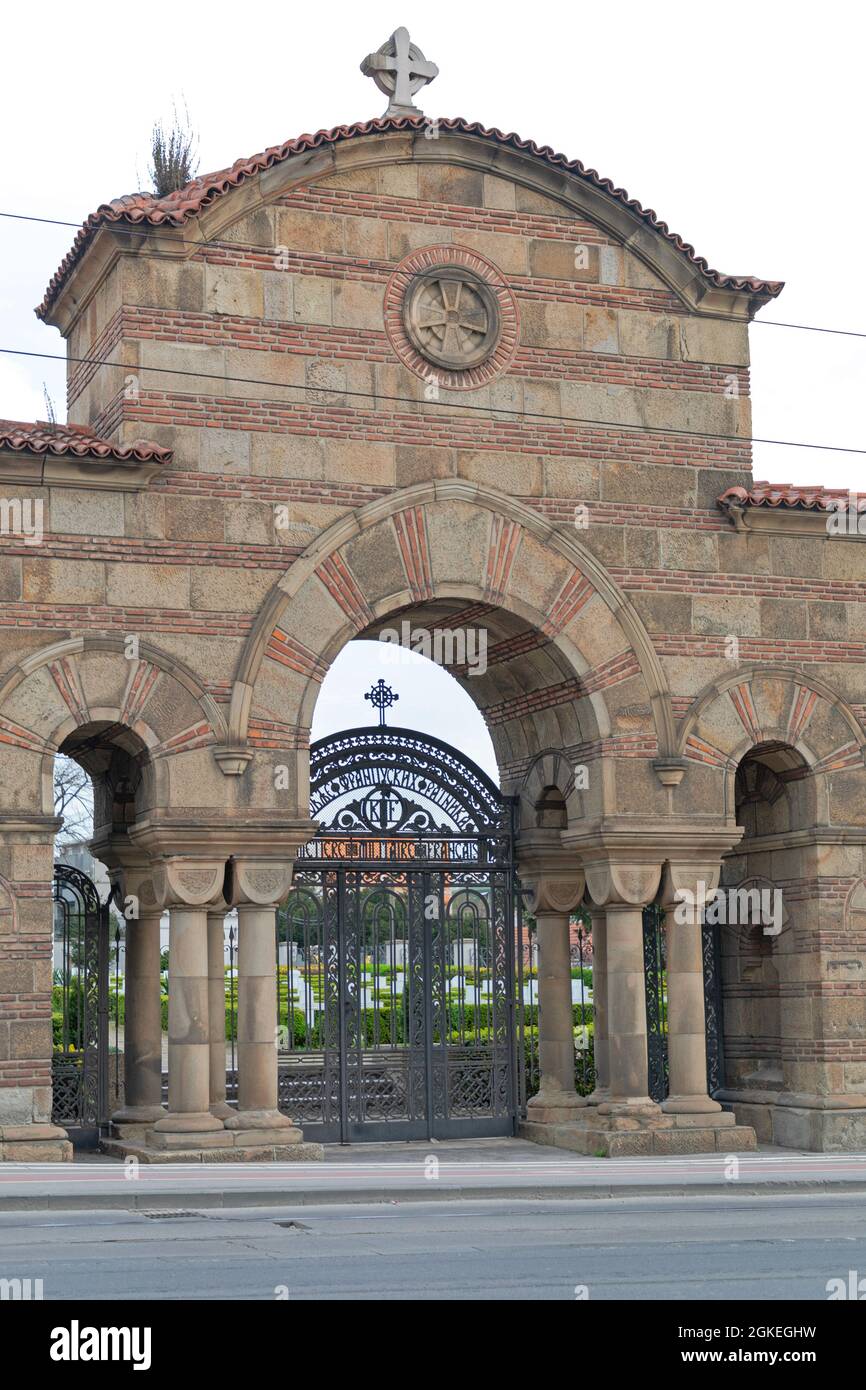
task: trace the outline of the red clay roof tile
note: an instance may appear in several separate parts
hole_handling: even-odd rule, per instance
[[[85,427],[71,424],[51,424],[47,422],[24,422],[0,420],[0,449],[39,454],[72,455],[82,459],[122,461],[136,460],[140,462],[153,461],[169,463],[173,456],[173,450],[145,441],[137,441],[127,446],[120,446],[95,435]]]
[[[36,315],[43,319],[98,228],[119,223],[157,227],[161,225],[179,227],[219,197],[265,169],[298,154],[354,138],[392,130],[425,129],[426,117],[390,117],[346,125],[302,136],[236,162],[231,167],[199,177],[181,189],[161,198],[149,193],[129,194],[102,205],[85,220],[70,250],[50,282]],[[710,283],[719,288],[745,290],[763,302],[780,294],[784,283],[746,277],[734,277],[718,272],[655,214],[594,170],[586,168],[581,161],[571,161],[548,146],[540,146],[521,137],[459,118],[437,120],[438,129],[473,135],[522,152],[527,150],[536,158],[574,174],[618,200],[651,227],[666,237]]]
[[[840,500],[848,505],[849,495],[848,489],[829,489],[818,486],[799,486],[787,484],[773,484],[761,481],[755,483],[750,490],[737,486],[729,488],[719,497],[718,502],[723,506],[780,507],[803,510],[837,510]],[[866,509],[866,497],[857,501],[858,510]]]

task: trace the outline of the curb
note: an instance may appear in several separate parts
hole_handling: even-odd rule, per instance
[[[479,1187],[427,1183],[423,1187],[394,1189],[349,1187],[330,1189],[265,1189],[245,1188],[197,1193],[182,1189],[134,1194],[119,1192],[0,1195],[0,1214],[18,1211],[64,1211],[110,1209],[125,1211],[189,1210],[193,1212],[244,1207],[276,1207],[373,1204],[390,1205],[442,1201],[513,1201],[610,1200],[620,1198],[669,1198],[737,1196],[759,1197],[802,1192],[846,1196],[866,1193],[866,1180],[769,1180],[759,1183],[699,1183],[676,1186],[644,1184],[536,1186],[503,1185]]]

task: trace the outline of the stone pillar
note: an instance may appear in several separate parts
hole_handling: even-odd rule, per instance
[[[226,1100],[226,1037],[224,941],[225,937],[225,903],[218,908],[207,913],[208,992],[208,1025],[210,1061],[209,1068],[209,1080],[210,1112],[223,1121],[236,1113]]]
[[[291,885],[292,861],[232,859],[232,901],[238,911],[238,1110],[225,1121],[225,1128],[233,1133],[235,1145],[253,1146],[294,1144],[302,1138],[300,1130],[278,1108],[278,1064],[276,942],[276,907],[285,898]]]
[[[643,944],[643,908],[654,900],[661,873],[660,861],[610,858],[586,865],[587,884],[594,902],[606,908],[607,1024],[608,1029],[609,1097],[598,1106],[599,1114],[617,1114],[624,1110],[658,1113],[658,1107],[649,1098],[646,1004]]]
[[[162,910],[156,901],[151,876],[130,871],[120,877],[121,908],[125,917],[124,1106],[112,1114],[113,1124],[120,1126],[146,1126],[162,1118],[165,1113],[161,1100],[162,1077],[162,1034],[160,968],[160,926]]]
[[[722,1107],[707,1094],[706,1027],[702,947],[702,915],[707,899],[712,896],[719,881],[720,867],[718,863],[688,863],[671,861],[666,867],[663,887],[667,969],[669,1088],[669,1094],[662,1107],[667,1113],[698,1114],[720,1112]]]
[[[221,900],[225,862],[194,859],[168,858],[154,864],[154,882],[158,899],[170,907],[169,972],[169,1078],[168,1113],[150,1130],[150,1141],[158,1148],[198,1150],[204,1148],[231,1146],[231,1137],[224,1132],[222,1121],[210,1112],[210,1046],[208,996],[208,910]]]
[[[34,813],[0,812],[0,1048],[0,1169],[4,1162],[65,1162],[72,1158],[72,1147],[65,1130],[52,1122],[52,998],[53,904],[52,900],[53,838],[62,823],[58,818],[38,815]],[[0,798],[7,805],[22,793],[23,766],[15,765],[15,772],[0,778]]]
[[[591,915],[592,926],[593,1040],[596,1083],[594,1090],[587,1098],[588,1105],[598,1105],[610,1099],[607,988],[607,933],[606,914],[604,908],[594,908]]]
[[[573,856],[562,856],[561,845],[546,853],[536,845],[534,854],[525,849],[521,852],[520,876],[531,892],[529,907],[537,922],[538,972],[538,1029],[540,1084],[538,1093],[528,1101],[527,1120],[536,1123],[564,1123],[573,1118],[576,1111],[588,1103],[575,1092],[575,1061],[569,932],[569,916],[582,899],[584,887],[583,873],[573,867]]]

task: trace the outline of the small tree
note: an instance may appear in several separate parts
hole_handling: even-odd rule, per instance
[[[179,119],[177,107],[173,107],[173,118],[170,126],[161,122],[154,124],[151,139],[151,162],[149,173],[155,195],[163,197],[183,187],[195,177],[198,166],[197,138],[191,129],[188,112],[184,104],[184,120]]]

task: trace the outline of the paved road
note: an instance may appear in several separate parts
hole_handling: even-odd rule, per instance
[[[103,1207],[132,1208],[156,1205],[227,1207],[354,1201],[438,1201],[475,1195],[493,1199],[629,1196],[744,1194],[782,1187],[793,1190],[809,1187],[866,1192],[866,1154],[813,1154],[774,1150],[737,1156],[736,1164],[725,1154],[623,1159],[596,1159],[513,1139],[503,1140],[326,1147],[324,1163],[140,1165],[133,1170],[114,1160],[79,1161],[68,1165],[0,1165],[0,1213],[33,1207],[57,1211]]]
[[[0,1278],[43,1278],[45,1299],[274,1299],[278,1289],[292,1300],[323,1299],[381,1300],[412,1299],[574,1300],[576,1287],[585,1285],[590,1299],[675,1300],[826,1300],[826,1282],[855,1270],[866,1276],[866,1210],[862,1197],[815,1194],[709,1198],[483,1201],[221,1209],[190,1216],[97,1210],[65,1213],[11,1212],[0,1214]]]

